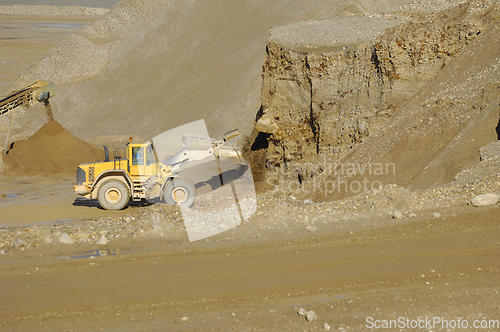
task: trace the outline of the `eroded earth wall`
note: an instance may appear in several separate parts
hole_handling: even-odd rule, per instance
[[[490,38],[495,38],[498,20],[498,7],[483,1],[473,1],[448,10],[391,27],[371,42],[326,53],[306,52],[281,46],[275,41],[269,41],[263,69],[262,106],[257,118],[254,136],[253,150],[265,149],[261,164],[268,178],[278,179],[277,172],[282,178],[301,182],[326,172],[326,164],[347,162],[356,156],[357,146],[375,134],[384,131],[401,131],[389,143],[397,143],[402,136],[412,136],[418,124],[424,136],[446,131],[453,140],[469,122],[478,119],[474,115],[479,108],[487,108],[498,96],[494,75],[483,81],[474,76],[473,60],[455,73],[462,73],[464,77],[458,77],[461,87],[455,90],[446,84],[453,74],[449,72],[431,92],[426,88],[440,75],[446,73],[446,66],[468,50],[476,39],[481,39],[473,48],[475,59],[492,70],[497,71],[498,58],[488,58],[480,52],[478,43],[486,43],[485,47],[498,47]],[[417,188],[453,180],[452,174],[434,180],[422,179],[420,174],[428,164],[424,164],[414,169],[407,169],[404,177],[408,179],[398,184],[408,186],[420,175]],[[370,145],[373,151],[357,159],[358,163],[373,162],[384,157],[382,146]],[[410,126],[397,129],[392,123],[400,112],[415,120]],[[429,157],[413,156],[421,161],[430,162],[430,156],[444,151],[447,142],[439,141],[444,145],[434,149],[428,146]],[[489,98],[456,100],[468,93],[472,96],[486,89]],[[496,110],[492,109],[490,135],[483,142],[494,140]],[[441,90],[449,90],[447,97],[428,100],[424,98]],[[453,171],[457,171],[472,160],[469,156],[454,164]],[[384,159],[389,163],[404,157],[393,151],[392,157]],[[431,120],[426,119],[427,112],[421,112],[421,108],[433,109]],[[413,105],[418,91],[423,104]],[[479,84],[470,84],[472,76]],[[397,182],[393,177],[385,180]]]

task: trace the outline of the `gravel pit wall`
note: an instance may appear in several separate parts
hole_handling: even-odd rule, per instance
[[[298,187],[315,178],[351,178],[357,174],[330,174],[325,165],[354,163],[362,165],[379,161],[398,164],[397,174],[386,175],[383,182],[419,188],[450,182],[459,170],[475,160],[479,147],[495,140],[494,129],[498,121],[498,113],[494,106],[498,94],[493,76],[489,75],[487,80],[478,80],[476,85],[467,84],[476,69],[495,71],[496,58],[477,51],[477,39],[494,46],[495,35],[491,32],[498,20],[498,6],[484,1],[472,1],[454,8],[391,27],[378,37],[362,45],[337,44],[337,49],[330,52],[315,52],[314,48],[321,49],[310,41],[306,47],[281,29],[278,37],[271,36],[267,46],[267,55],[263,65],[262,107],[257,115],[249,156],[258,155],[253,161],[261,180],[273,185],[285,181],[297,182]],[[475,52],[475,57],[461,64],[456,90],[451,89],[445,82],[454,74],[446,71],[448,63],[459,61],[461,54]],[[455,138],[454,146],[468,145],[474,134],[478,138],[470,152],[452,156],[448,154],[448,168],[443,154],[439,162],[435,160],[449,145]],[[406,122],[404,127],[395,126],[396,115],[415,120]],[[404,155],[405,149],[412,150],[412,143],[420,153]],[[379,144],[366,144],[365,150],[359,146],[367,140],[377,140]],[[484,96],[464,100],[463,96],[468,93],[472,96],[480,93]],[[446,97],[425,98],[441,91]],[[388,155],[381,147],[392,146]],[[436,82],[431,90],[426,90],[430,82]],[[479,109],[489,111],[476,117]],[[334,195],[338,198],[349,193],[344,192]],[[470,128],[482,128],[483,134]],[[415,160],[419,167],[409,167]],[[442,167],[452,174],[443,174]],[[468,125],[469,135],[463,132]],[[363,151],[362,159],[356,151]],[[426,171],[432,166],[433,172]]]

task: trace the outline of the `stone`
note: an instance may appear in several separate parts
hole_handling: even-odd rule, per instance
[[[107,235],[102,235],[99,240],[98,243],[98,245],[106,245],[108,244],[108,240],[106,236]]]
[[[432,217],[435,218],[440,218],[441,216],[441,214],[436,212],[432,214]]]
[[[297,313],[297,314],[302,316],[306,316],[307,311],[303,308],[300,308],[298,312]]]
[[[268,115],[264,114],[257,122],[255,128],[260,132],[272,134],[280,129],[278,125],[272,121]]]
[[[307,321],[312,321],[317,319],[317,316],[314,311],[311,310],[306,313],[306,317]]]
[[[403,217],[403,213],[399,211],[393,211],[392,215],[392,219],[393,218],[397,220],[401,220]]]
[[[307,230],[311,232],[315,232],[319,229],[315,226],[307,226],[306,229]]]
[[[500,157],[500,141],[497,141],[480,148],[480,160],[483,161],[495,158]]]
[[[327,331],[331,330],[331,328],[329,324],[328,323],[324,323],[324,330]]]
[[[314,201],[311,199],[306,199],[305,201],[304,199],[304,204],[314,204]]]
[[[0,255],[2,255],[6,254],[6,251],[2,249],[1,251],[0,249]]]
[[[418,216],[414,213],[410,213],[409,216],[411,218]]]
[[[497,204],[500,200],[500,195],[499,195],[495,193],[486,193],[488,194],[484,194],[473,197],[470,204],[476,207],[487,206]]]
[[[16,239],[13,243],[13,247],[16,248],[22,247],[26,242],[20,239],[21,238],[16,238]]]
[[[64,233],[60,233],[58,237],[59,242],[65,244],[72,244],[74,243],[73,239],[68,235],[70,234]]]
[[[367,127],[366,122],[362,122],[360,126],[359,127],[359,133],[361,134],[365,134]]]
[[[186,321],[190,318],[186,316],[184,316],[180,318],[180,320],[185,321]]]
[[[54,241],[50,238],[46,238],[44,239],[45,243],[47,243],[48,244],[53,242]]]

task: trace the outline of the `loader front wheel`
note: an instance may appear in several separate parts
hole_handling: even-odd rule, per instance
[[[186,207],[190,207],[194,203],[195,193],[195,189],[194,185],[187,180],[183,179],[179,179],[175,178],[170,181],[166,186],[164,192],[164,199],[167,204],[177,205],[181,205]]]
[[[103,183],[99,188],[98,193],[98,200],[100,205],[103,209],[110,210],[121,210],[128,204],[130,197],[129,189],[123,182],[116,180],[108,180]]]

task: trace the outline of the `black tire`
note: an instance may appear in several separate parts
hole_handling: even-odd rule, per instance
[[[130,198],[130,193],[128,187],[122,182],[118,180],[106,180],[99,188],[97,197],[100,205],[103,209],[110,210],[120,210],[124,208],[128,203]]]
[[[189,207],[193,205],[195,196],[195,187],[188,179],[175,178],[170,180],[165,187],[163,195],[164,200],[167,204],[178,205]]]

